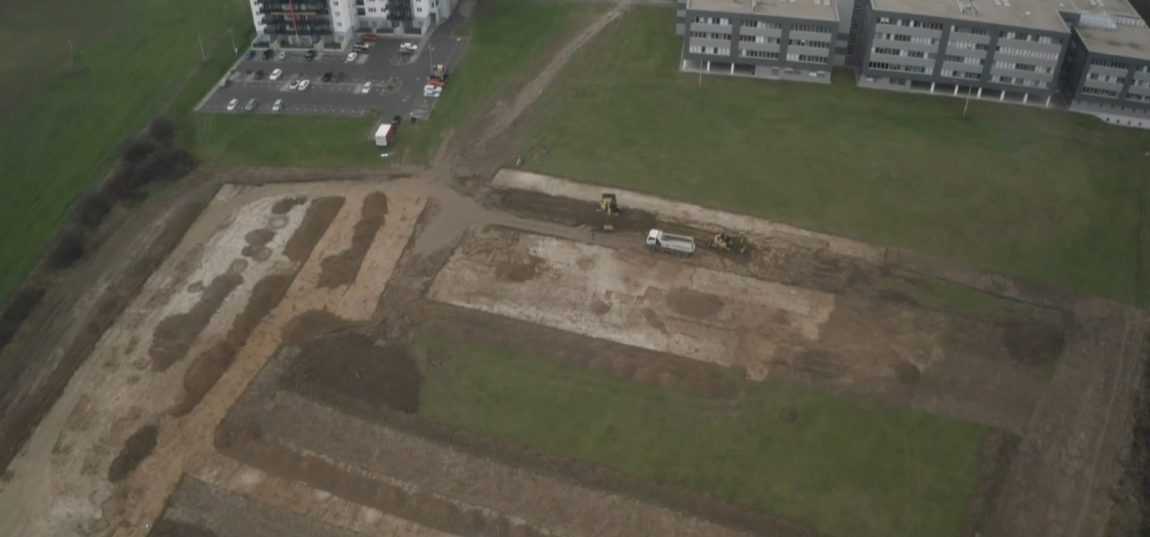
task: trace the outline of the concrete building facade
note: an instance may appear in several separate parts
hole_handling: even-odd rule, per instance
[[[1150,29],[1128,0],[678,0],[676,31],[682,38],[682,71],[829,83],[833,66],[845,65],[855,70],[861,87],[917,92],[1043,106],[1056,105],[1095,115],[1113,123],[1150,128]]]
[[[1106,121],[1126,126],[1150,128],[1150,28],[1126,0],[1085,0],[1081,2],[1062,0],[1065,17],[1075,30],[1067,55],[1063,86],[1070,101],[1071,110],[1095,115]]]
[[[1049,105],[1058,90],[1059,72],[1071,32],[1057,12],[1041,8],[1040,0],[994,0],[989,2],[913,0],[859,0],[863,2],[864,32],[856,37],[860,51],[859,86],[929,92]]]
[[[451,15],[456,0],[249,0],[255,28],[259,36],[278,40],[287,39],[294,45],[310,46],[323,41],[346,43],[357,35],[369,33],[379,34],[420,35],[428,32]]]
[[[835,42],[840,26],[836,0],[680,0],[676,29],[683,37],[682,66],[683,71],[774,79],[784,79],[828,83],[831,79]]]

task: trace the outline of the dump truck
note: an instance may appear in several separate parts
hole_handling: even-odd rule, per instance
[[[647,235],[646,244],[649,249],[654,250],[658,250],[680,255],[688,256],[694,254],[696,247],[694,238],[690,236],[667,233],[657,229],[651,229]]]

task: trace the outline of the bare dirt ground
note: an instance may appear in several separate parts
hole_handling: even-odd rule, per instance
[[[206,184],[187,199],[216,199],[179,240],[198,209],[180,214],[175,200],[147,205],[133,220],[139,230],[110,245],[76,281],[36,314],[37,339],[24,334],[5,351],[47,356],[48,368],[21,370],[0,401],[24,403],[21,412],[0,417],[4,430],[29,429],[62,392],[0,482],[0,535],[295,535],[323,537],[349,535],[813,535],[808,529],[763,513],[744,513],[674,491],[661,491],[568,461],[519,453],[500,443],[423,423],[409,414],[415,399],[401,387],[417,378],[400,346],[418,325],[429,325],[484,342],[555,349],[558,357],[641,383],[685,388],[718,399],[729,393],[724,368],[741,368],[753,377],[776,376],[985,424],[1005,431],[986,447],[983,488],[973,502],[967,536],[1100,535],[1108,521],[1133,421],[1135,386],[1144,367],[1145,314],[1129,308],[897,251],[664,200],[628,199],[615,234],[597,233],[602,217],[592,206],[602,188],[553,180],[487,187],[485,178],[511,159],[516,122],[571,56],[628,6],[621,2],[561,46],[537,76],[478,121],[458,127],[429,170],[333,170],[255,169],[203,170]],[[705,236],[719,229],[741,231],[755,241],[751,256],[742,260],[706,251],[685,262],[638,253],[641,232],[654,224]],[[999,300],[990,311],[959,311],[909,293],[936,281],[954,282]]]

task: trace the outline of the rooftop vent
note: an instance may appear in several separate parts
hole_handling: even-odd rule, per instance
[[[978,16],[978,11],[977,7],[972,0],[957,0],[958,6],[962,15],[969,16]]]

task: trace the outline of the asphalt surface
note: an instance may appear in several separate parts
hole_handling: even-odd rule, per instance
[[[422,39],[381,38],[365,53],[360,53],[355,61],[347,62],[348,51],[322,50],[314,61],[306,61],[304,51],[288,51],[284,59],[263,60],[260,53],[253,59],[243,58],[226,76],[226,86],[222,79],[196,110],[207,113],[241,114],[252,113],[365,117],[375,114],[383,117],[416,115],[422,119],[429,115],[436,99],[423,97],[423,88],[434,64],[445,64],[451,72],[466,42],[455,34],[466,19],[457,14]],[[414,54],[401,54],[400,45],[405,42],[418,43],[420,49]],[[310,80],[309,87],[303,91],[290,89],[290,83],[304,79]],[[283,75],[275,82],[268,78],[276,68],[282,69]],[[278,112],[272,112],[273,102],[282,98],[282,109]],[[233,99],[237,100],[235,111],[227,112],[227,104]],[[254,98],[256,107],[250,112],[244,110],[247,103]],[[333,76],[331,82],[323,82],[321,77],[330,72]],[[256,71],[263,71],[263,78],[257,80]],[[371,82],[370,89],[364,92],[365,82]],[[450,83],[444,91],[450,91]]]

